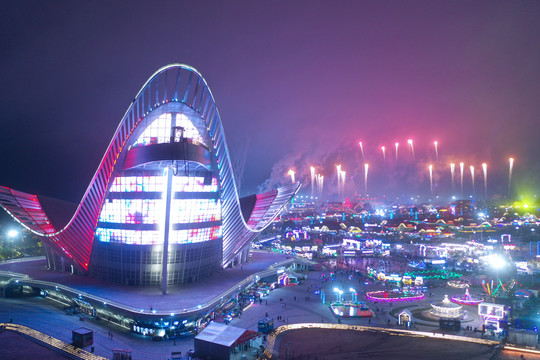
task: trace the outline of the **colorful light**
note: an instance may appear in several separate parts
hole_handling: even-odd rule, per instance
[[[464,295],[463,296],[455,295],[451,297],[451,301],[458,304],[463,305],[477,305],[484,301],[484,299],[482,298],[475,298],[470,295],[469,290],[468,288],[467,288]]]
[[[397,141],[395,144],[395,159],[397,163],[398,157],[398,152],[399,144]]]
[[[366,293],[366,298],[371,301],[384,302],[388,303],[391,302],[397,302],[414,301],[424,299],[425,295],[421,293],[413,295],[407,295],[402,293],[398,293],[383,291],[375,291]]]
[[[361,149],[362,158],[365,162],[365,156],[362,142],[359,142],[360,149]]]
[[[416,271],[406,272],[402,275],[407,276],[416,277],[420,276],[424,279],[438,279],[445,280],[455,278],[453,279],[462,277],[462,274],[454,272],[447,270],[414,270]]]
[[[468,281],[462,280],[451,280],[447,282],[447,284],[448,286],[456,288],[468,288],[470,285]]]
[[[438,141],[434,141],[434,146],[435,150],[436,160],[437,161],[439,160],[438,151]]]
[[[383,157],[383,160],[386,160],[386,155],[385,146],[381,146],[382,153]]]

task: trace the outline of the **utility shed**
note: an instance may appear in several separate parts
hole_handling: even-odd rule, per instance
[[[195,355],[200,358],[209,358],[215,360],[230,360],[232,352],[244,346],[249,349],[249,342],[253,339],[260,335],[257,332],[223,324],[221,323],[212,322],[200,333],[194,338]]]
[[[80,348],[93,344],[93,331],[87,328],[81,327],[81,328],[73,330],[72,331],[72,341],[73,345],[77,347],[82,347]]]

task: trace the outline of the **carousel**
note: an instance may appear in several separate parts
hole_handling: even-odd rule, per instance
[[[441,318],[447,318],[451,319],[456,318],[460,318],[463,313],[461,305],[451,302],[447,295],[445,295],[443,300],[437,303],[431,304],[432,309],[430,310],[430,314],[436,317]]]
[[[477,305],[481,303],[485,299],[481,298],[476,298],[471,295],[470,296],[469,289],[467,288],[464,295],[455,295],[451,297],[451,301],[454,303],[462,305]]]

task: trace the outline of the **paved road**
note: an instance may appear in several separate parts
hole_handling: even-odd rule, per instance
[[[112,358],[112,349],[131,349],[134,360],[145,359],[169,359],[172,351],[181,351],[184,355],[189,349],[193,349],[193,337],[178,339],[175,346],[173,341],[155,342],[150,338],[127,332],[125,329],[89,319],[81,322],[77,316],[70,316],[65,314],[60,307],[53,305],[51,301],[38,298],[14,299],[6,299],[0,298],[0,322],[5,322],[12,318],[13,322],[27,326],[68,343],[72,342],[71,335],[72,330],[82,327],[88,328],[94,331],[94,345],[96,354],[108,358]],[[110,331],[113,335],[111,340],[108,335]],[[84,349],[90,352],[90,346]],[[1,345],[2,338],[0,338],[0,349]]]
[[[343,300],[352,300],[352,294],[348,290],[353,288],[363,294],[368,291],[382,290],[383,286],[376,284],[365,285],[356,278],[350,279],[345,275],[337,274],[335,281],[321,281],[321,272],[310,272],[307,279],[297,286],[283,287],[276,289],[263,299],[263,303],[256,302],[239,318],[232,320],[231,325],[253,330],[257,330],[257,322],[267,314],[277,320],[278,315],[282,317],[283,321],[276,321],[276,326],[287,323],[318,322],[328,322],[337,323],[338,319],[327,306],[323,304],[319,295],[314,294],[314,290],[321,289],[326,293],[326,301],[337,301],[337,296],[333,290],[335,286],[345,291],[343,295]],[[376,315],[371,321],[371,325],[387,327],[390,319],[390,327],[396,327],[396,319],[389,314],[393,308],[407,308],[413,311],[417,309],[431,309],[430,302],[440,302],[446,294],[450,296],[457,294],[463,294],[465,290],[446,287],[431,289],[433,296],[419,301],[390,304],[376,304],[367,302]],[[469,317],[461,324],[481,328],[481,322],[477,313],[477,306],[465,306]],[[431,322],[418,320],[415,329],[425,331],[438,331],[438,321]],[[344,324],[359,325],[370,325],[368,318],[342,318],[340,322]],[[480,337],[480,333],[460,331],[459,335]],[[365,301],[365,295],[359,295],[357,299]],[[305,300],[308,295],[309,301]]]

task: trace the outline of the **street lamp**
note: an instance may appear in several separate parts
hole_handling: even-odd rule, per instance
[[[496,255],[491,256],[489,262],[492,267],[496,270],[497,282],[499,278],[499,270],[500,270],[506,266],[506,262],[504,258],[500,255],[498,254],[494,254]]]
[[[341,302],[341,296],[343,293],[343,291],[337,288],[337,287],[335,288],[334,289],[334,293],[335,291],[338,295],[338,302]]]
[[[353,296],[353,302],[356,303],[357,301],[357,295],[356,290],[351,287],[351,288],[348,290],[352,292]]]
[[[14,257],[15,253],[14,241],[17,236],[19,235],[19,231],[18,231],[14,229],[10,229],[7,233],[7,236],[10,240],[11,244],[11,250],[10,248],[11,253],[11,257]]]

